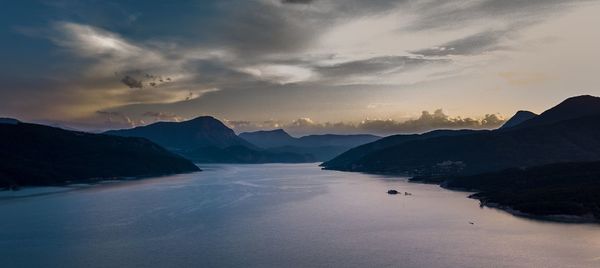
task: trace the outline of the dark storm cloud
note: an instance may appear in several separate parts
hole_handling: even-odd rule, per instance
[[[224,4],[223,11],[227,19],[217,21],[215,24],[216,44],[227,47],[248,60],[270,53],[274,53],[293,52],[305,47],[318,37],[319,32],[313,30],[321,24],[315,16],[311,13],[306,13],[302,16],[302,12],[293,10],[283,10],[277,6],[247,1],[244,2],[233,2],[228,4]]]
[[[128,75],[127,75],[120,80],[123,84],[124,84],[130,88],[143,88],[143,84],[142,81],[136,79]]]

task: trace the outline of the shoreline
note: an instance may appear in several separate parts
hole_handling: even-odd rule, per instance
[[[545,215],[538,215],[524,212],[514,209],[509,206],[505,206],[498,203],[489,202],[485,202],[478,198],[472,195],[471,194],[468,198],[480,201],[480,205],[483,206],[504,211],[512,215],[529,219],[550,222],[565,223],[578,224],[589,223],[593,223],[597,224],[600,223],[600,219],[595,218],[591,215],[585,216],[581,216],[561,214]]]
[[[0,188],[0,194],[5,193],[17,193],[21,191],[33,189],[48,188],[75,189],[79,189],[92,186],[101,184],[116,183],[121,182],[142,180],[152,178],[157,178],[175,175],[184,174],[189,174],[204,171],[200,169],[201,170],[186,172],[174,173],[151,175],[134,176],[124,177],[100,178],[92,178],[73,181],[66,181],[62,183],[51,184],[43,185],[27,185],[12,187],[6,187]]]
[[[443,185],[443,182],[437,182],[433,180],[428,180],[424,177],[414,180],[415,176],[409,176],[403,173],[387,172],[377,172],[355,171],[342,170],[322,168],[322,170],[329,170],[345,172],[355,172],[374,175],[379,175],[400,176],[409,177],[408,182],[421,184],[436,185],[446,190],[471,193],[467,198],[480,201],[480,206],[484,206],[489,208],[496,209],[506,212],[514,216],[534,220],[549,222],[571,224],[600,224],[600,219],[596,218],[591,215],[581,216],[563,214],[547,215],[538,215],[520,211],[509,206],[505,206],[498,203],[486,202],[474,195],[481,193],[479,190],[475,189],[447,187]]]

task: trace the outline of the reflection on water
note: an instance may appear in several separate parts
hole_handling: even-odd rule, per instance
[[[518,218],[501,211],[479,207],[478,202],[466,198],[467,193],[448,191],[434,185],[412,184],[398,178],[320,170],[315,164],[291,165],[273,164],[269,165],[217,165],[203,166],[204,172],[135,181],[73,187],[69,191],[29,189],[33,194],[29,197],[9,197],[10,193],[0,193],[0,256],[2,267],[155,267],[180,266],[203,267],[262,267],[319,266],[355,267],[378,266],[403,267],[600,267],[600,226],[588,224],[569,224],[551,223]],[[411,196],[385,194],[391,188],[404,192],[412,192]]]

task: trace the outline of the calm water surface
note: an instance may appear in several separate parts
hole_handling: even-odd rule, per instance
[[[518,218],[498,210],[478,207],[478,202],[467,198],[468,193],[448,191],[437,186],[409,183],[400,178],[320,170],[316,164],[288,165],[219,165],[203,166],[204,172],[135,181],[52,189],[29,189],[16,193],[0,192],[0,267],[294,267],[600,267],[600,226],[591,224],[570,224],[550,223]],[[389,196],[386,192],[390,188],[411,192],[412,196]]]

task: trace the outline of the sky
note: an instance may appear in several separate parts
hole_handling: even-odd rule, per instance
[[[416,133],[439,128],[496,128],[519,109],[541,113],[568,97],[585,94],[600,95],[597,83],[600,40],[600,0],[465,0],[443,1],[421,0],[278,0],[84,1],[59,0],[55,1],[1,1],[0,16],[0,116],[90,131],[132,127],[160,121],[180,121],[211,114],[238,132],[282,128],[295,135],[319,133],[371,133],[375,134]]]

